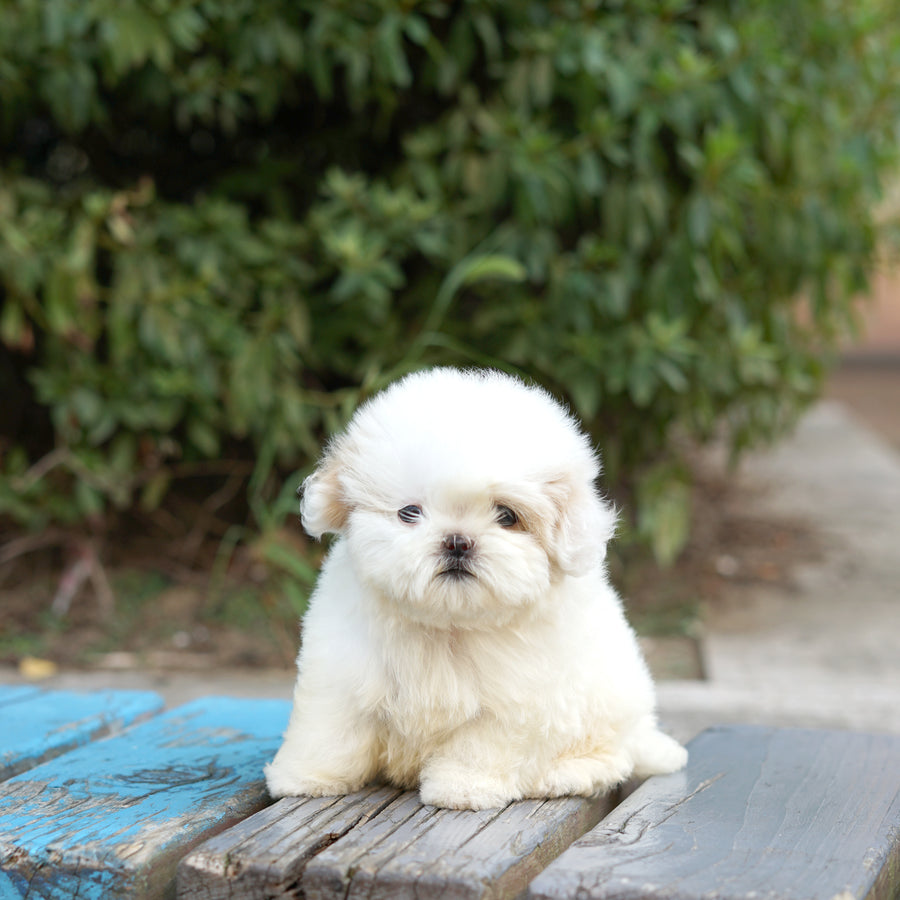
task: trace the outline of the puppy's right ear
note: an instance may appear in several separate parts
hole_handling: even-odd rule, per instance
[[[349,506],[345,498],[339,476],[340,468],[335,452],[328,452],[319,466],[303,483],[301,490],[301,503],[300,508],[302,524],[311,537],[318,539],[327,533],[339,533],[343,531],[349,514]]]

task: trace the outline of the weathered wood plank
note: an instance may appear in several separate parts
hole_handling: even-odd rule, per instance
[[[577,841],[532,882],[527,895],[534,900],[603,898],[609,900],[724,900],[762,897],[780,900],[894,900],[900,893],[900,737],[744,726],[708,730],[691,742],[689,767],[682,773],[650,779],[593,830]]]
[[[3,692],[9,702],[3,705],[0,697],[0,781],[69,750],[105,735],[114,733],[140,719],[161,711],[164,705],[162,698],[153,692],[139,691],[108,691],[93,693],[78,693],[67,691],[42,692],[24,687],[18,691]]]
[[[518,896],[532,876],[576,837],[597,822],[614,805],[611,798],[540,800],[518,802],[498,811],[451,811],[422,806],[416,793],[374,788],[343,798],[283,800],[201,846],[179,865],[178,896],[184,900],[217,900],[228,897],[252,898],[302,896],[308,900],[331,898],[501,898]]]
[[[347,796],[318,798],[285,798],[205,842],[185,858],[178,866],[177,895],[184,900],[215,900],[239,896],[245,900],[255,900],[290,895],[295,888],[306,864],[314,855],[362,822],[376,815],[401,793],[396,788],[371,787]]]
[[[610,797],[520,801],[498,811],[453,811],[422,807],[414,796],[398,799],[395,817],[389,818],[386,827],[378,828],[378,818],[327,848],[308,865],[303,882],[308,900],[328,900],[339,897],[385,900],[392,898],[512,898],[518,896],[532,878],[578,836],[598,821],[614,805]]]
[[[176,861],[198,843],[262,807],[268,802],[261,770],[276,750],[289,713],[289,702],[204,698],[135,726],[121,734],[73,750],[0,784],[0,897],[83,898],[159,897],[173,894]]]

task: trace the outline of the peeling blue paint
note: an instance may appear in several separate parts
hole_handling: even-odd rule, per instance
[[[160,711],[164,705],[161,697],[156,693],[144,691],[108,691],[93,693],[79,693],[67,691],[40,692],[29,694],[23,691],[18,694],[19,700],[0,707],[0,778],[22,772],[38,763],[74,747],[85,744],[99,735],[115,732],[143,717]]]
[[[170,888],[177,859],[198,842],[226,825],[257,810],[267,803],[261,768],[275,753],[289,714],[289,701],[204,698],[135,726],[121,734],[78,748],[0,784],[0,870],[6,871],[6,886],[0,881],[0,900],[7,896],[22,897],[24,884],[29,897],[96,897],[155,896]]]
[[[19,900],[24,894],[27,885],[23,880],[19,879],[20,884],[18,886],[11,877],[0,871],[0,900]]]

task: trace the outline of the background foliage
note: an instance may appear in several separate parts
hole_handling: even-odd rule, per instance
[[[522,371],[568,399],[593,431],[613,483],[634,487],[626,508],[661,559],[671,559],[686,535],[687,476],[674,451],[680,439],[705,439],[725,422],[736,447],[779,433],[817,389],[827,351],[848,322],[851,295],[864,288],[879,236],[871,204],[897,153],[898,20],[888,0],[546,0],[333,0],[11,0],[0,7],[0,323],[2,388],[0,514],[31,530],[56,522],[112,523],[115,511],[159,511],[177,479],[245,471],[251,532],[267,534],[294,505],[293,488],[326,434],[341,425],[360,398],[406,370],[430,363],[491,364]],[[309,572],[271,540],[267,552],[302,578]]]

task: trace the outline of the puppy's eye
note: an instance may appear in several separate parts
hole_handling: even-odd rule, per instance
[[[405,523],[414,523],[422,516],[422,508],[416,505],[408,505],[398,510],[398,516],[401,521]]]
[[[514,511],[508,507],[503,505],[496,505],[496,520],[501,527],[508,528],[512,527],[518,523],[518,517]]]

